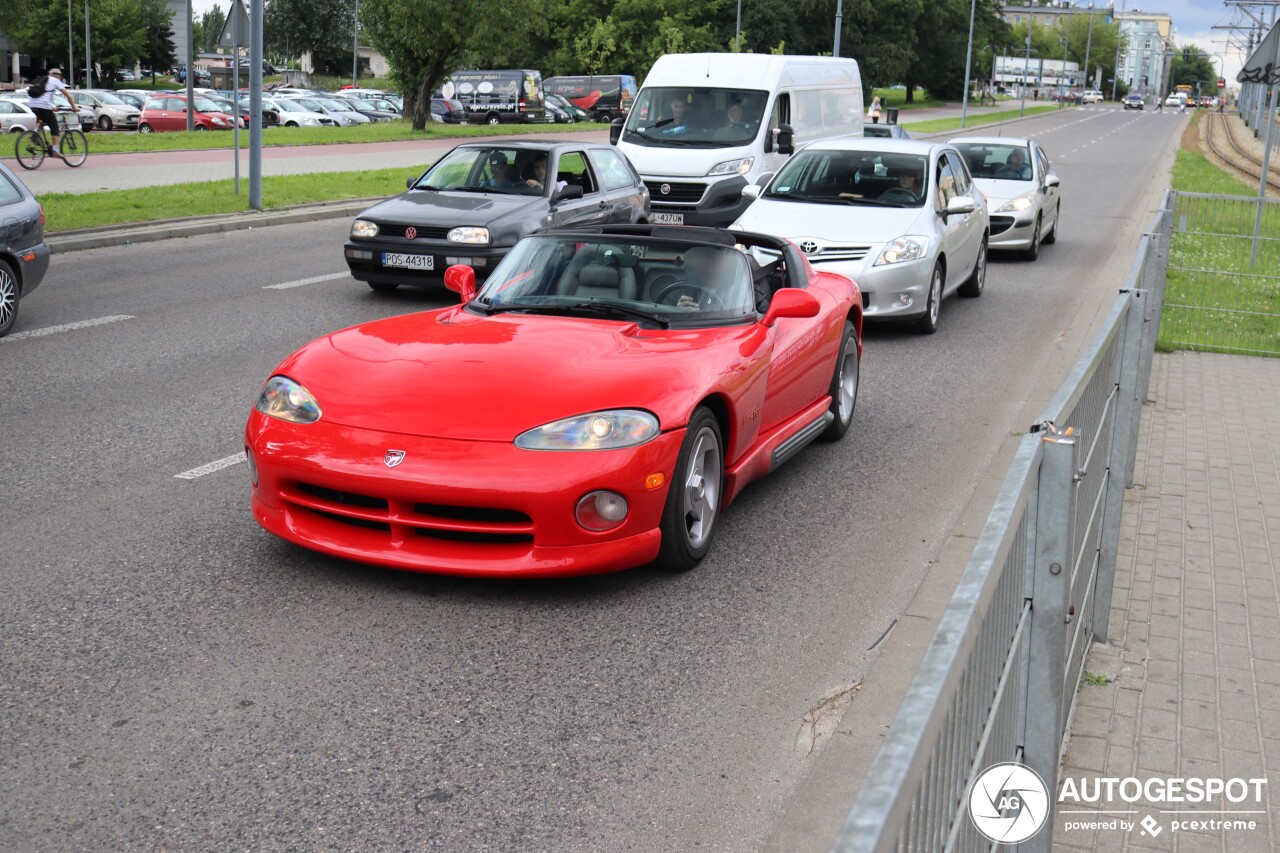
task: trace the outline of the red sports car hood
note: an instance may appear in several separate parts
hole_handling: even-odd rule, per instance
[[[765,332],[758,325],[652,332],[639,330],[635,324],[603,320],[512,314],[481,316],[454,308],[381,320],[339,331],[307,344],[275,371],[303,384],[318,400],[325,422],[412,435],[509,442],[525,430],[569,416],[615,408],[640,408],[656,413],[664,430],[681,425],[696,402],[743,362],[742,355],[765,343]]]

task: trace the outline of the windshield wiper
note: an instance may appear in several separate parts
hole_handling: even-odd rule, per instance
[[[583,302],[570,304],[552,305],[504,304],[486,306],[487,313],[514,312],[520,313],[570,316],[584,314],[613,318],[640,319],[666,328],[671,324],[668,318],[659,314],[615,303]]]

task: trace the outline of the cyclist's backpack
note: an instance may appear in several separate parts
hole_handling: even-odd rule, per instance
[[[30,98],[38,98],[46,94],[47,89],[48,77],[43,74],[33,80],[32,84],[27,88],[27,93]]]

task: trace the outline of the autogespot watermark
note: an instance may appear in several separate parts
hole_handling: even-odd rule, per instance
[[[1055,807],[1064,832],[1119,831],[1153,838],[1165,832],[1241,833],[1255,831],[1266,822],[1267,778],[1204,778],[1068,777],[1062,780]],[[1018,763],[1001,763],[988,768],[977,777],[966,801],[973,826],[985,837],[1000,844],[1015,844],[1031,838],[1044,828],[1051,812],[1047,786],[1035,771]]]

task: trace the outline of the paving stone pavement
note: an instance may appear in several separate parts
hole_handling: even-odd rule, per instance
[[[1266,779],[1261,800],[1235,803],[1218,798],[1212,803],[1155,803],[1146,799],[1059,807],[1053,842],[1054,849],[1200,851],[1280,851],[1280,542],[1280,359],[1179,352],[1155,355],[1149,399],[1142,417],[1133,488],[1126,493],[1108,643],[1091,648],[1071,727],[1061,778],[1133,777],[1141,781],[1202,777]],[[1067,828],[1067,821],[1117,821],[1133,822],[1133,828]],[[1175,821],[1243,821],[1243,829],[1216,825],[1178,826]]]

